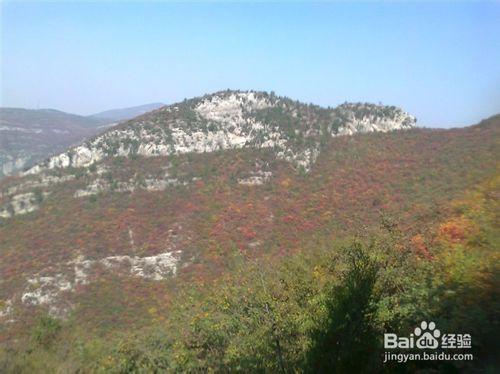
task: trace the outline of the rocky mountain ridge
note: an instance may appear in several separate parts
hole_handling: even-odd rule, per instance
[[[53,157],[29,170],[25,174],[34,174],[46,169],[73,167],[87,167],[107,157],[140,155],[147,157],[209,152],[246,147],[274,149],[277,157],[286,160],[307,171],[314,162],[319,152],[321,143],[326,138],[339,135],[351,135],[358,132],[388,131],[413,128],[417,119],[398,108],[368,104],[344,104],[334,109],[327,109],[312,105],[304,104],[263,92],[222,91],[214,94],[163,107],[122,124],[80,145]]]

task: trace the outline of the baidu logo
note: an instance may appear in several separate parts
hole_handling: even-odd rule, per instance
[[[384,348],[387,349],[442,349],[464,349],[471,348],[471,338],[470,334],[442,334],[440,330],[436,328],[436,323],[432,321],[422,321],[413,331],[408,337],[402,337],[392,333],[384,333]]]

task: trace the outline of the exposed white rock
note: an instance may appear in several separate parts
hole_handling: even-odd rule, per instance
[[[238,183],[242,185],[246,185],[250,186],[257,185],[262,185],[267,182],[268,182],[272,175],[272,172],[261,171],[259,170],[246,178],[238,179]]]
[[[301,168],[306,172],[308,172],[313,164],[314,164],[320,152],[319,145],[316,145],[312,148],[306,148],[302,150],[295,151],[291,149],[284,147],[278,147],[279,151],[277,152],[277,156],[290,162],[294,165]]]
[[[112,186],[108,181],[99,178],[94,180],[91,184],[87,185],[85,189],[79,189],[74,193],[74,197],[79,198],[94,195],[111,191],[118,192],[132,192],[139,189],[143,189],[149,191],[162,191],[171,186],[188,184],[187,181],[182,182],[175,178],[169,178],[167,177],[162,179],[156,179],[154,178],[146,179],[140,182],[133,179],[124,182],[118,181]]]
[[[96,173],[97,175],[101,175],[107,172],[108,172],[108,168],[104,165],[101,164],[97,165],[96,169]]]
[[[204,100],[195,107],[195,110],[202,118],[227,125],[231,125],[240,124],[246,120],[243,114],[243,110],[250,112],[256,110],[263,109],[272,106],[270,102],[262,97],[258,97],[254,92],[244,93],[240,92],[238,93],[234,93],[228,96],[216,96]]]
[[[101,192],[109,190],[110,188],[108,183],[100,179],[95,179],[91,184],[87,185],[85,189],[82,189],[78,190],[74,193],[74,197],[76,198],[94,195],[101,193]]]
[[[41,188],[47,187],[72,180],[76,178],[75,175],[67,175],[59,177],[60,176],[46,175],[42,173],[37,178],[25,181],[9,188],[3,193],[0,192],[0,197],[9,196],[28,189]]]
[[[0,217],[5,218],[9,218],[15,215],[19,215],[28,213],[36,210],[40,207],[37,203],[37,199],[35,194],[30,192],[31,193],[25,193],[12,196],[10,202],[3,206],[0,210]],[[43,195],[47,196],[47,192]]]
[[[67,303],[61,303],[64,292],[73,292],[76,285],[86,285],[90,282],[89,278],[93,267],[100,265],[111,270],[121,272],[125,272],[133,276],[147,279],[157,281],[176,275],[181,252],[177,250],[169,250],[155,255],[142,257],[125,255],[121,256],[110,256],[97,260],[87,259],[82,255],[64,264],[68,274],[59,273],[54,275],[38,275],[28,279],[26,288],[21,297],[21,302],[27,305],[46,305],[49,309],[49,313],[55,317],[64,317],[70,309]],[[6,307],[1,313],[7,314]]]
[[[38,306],[39,305],[45,305],[49,307],[49,314],[53,316],[62,316],[66,313],[67,309],[55,305],[62,292],[74,290],[71,282],[68,281],[65,275],[61,274],[57,274],[53,276],[43,276],[32,278],[27,280],[28,284],[27,288],[21,297],[21,301],[25,304]]]
[[[74,283],[77,285],[85,285],[89,283],[88,278],[89,273],[95,261],[91,260],[85,259],[85,257],[80,255],[73,261],[69,262],[69,264],[73,264],[74,272]]]
[[[12,300],[5,300],[7,301],[3,302],[2,303],[0,306],[0,320],[6,319],[10,317],[12,317],[13,310],[12,305]],[[11,319],[9,319],[5,322],[10,322],[14,321]]]
[[[336,109],[341,115],[345,121],[343,125],[339,130],[338,135],[352,135],[358,132],[385,132],[413,128],[416,124],[416,118],[396,107],[385,107],[380,105],[366,104],[343,104]]]
[[[114,268],[125,265],[130,266],[130,273],[135,276],[155,280],[161,280],[165,278],[176,274],[180,251],[167,252],[169,251],[152,256],[142,257],[124,255],[126,256],[116,256],[106,257],[99,262],[108,268]]]
[[[181,182],[177,179],[173,178],[168,178],[166,179],[148,179],[144,180],[144,184],[143,184],[146,190],[151,191],[162,191],[166,189],[167,187],[175,185],[184,185],[188,183],[189,182]]]

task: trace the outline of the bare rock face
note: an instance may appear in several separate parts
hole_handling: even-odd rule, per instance
[[[340,117],[344,120],[344,124],[339,130],[339,135],[351,135],[360,132],[383,132],[408,129],[412,128],[416,126],[416,118],[395,107],[384,106],[369,104],[353,104],[345,103],[335,109]]]
[[[200,153],[245,147],[266,148],[274,149],[277,157],[287,160],[296,166],[308,170],[318,157],[321,138],[326,136],[351,135],[358,132],[388,131],[406,129],[415,127],[416,119],[396,107],[389,107],[370,104],[344,104],[333,110],[303,104],[271,94],[256,92],[225,91],[161,108],[110,130],[81,145],[68,150],[28,170],[26,174],[34,174],[46,169],[73,167],[87,167],[107,157],[137,155],[148,157],[182,154],[191,152]]]
[[[156,255],[143,257],[126,255],[105,257],[98,260],[87,259],[83,256],[79,256],[73,260],[61,265],[64,272],[59,273],[39,274],[27,279],[25,288],[20,298],[21,303],[26,305],[47,307],[50,314],[55,317],[64,317],[71,309],[71,305],[64,302],[64,294],[75,292],[75,286],[88,284],[90,275],[96,267],[100,267],[108,271],[156,281],[159,281],[176,274],[179,259],[180,251],[166,251]],[[8,310],[2,312],[7,316]],[[12,305],[10,299],[8,305]]]

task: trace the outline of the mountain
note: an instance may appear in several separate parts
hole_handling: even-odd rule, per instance
[[[353,302],[343,284],[354,288],[360,275],[370,275],[369,264],[356,276],[356,266],[366,260],[356,243],[382,226],[388,230],[391,242],[372,241],[366,247],[373,259],[381,262],[376,288],[379,299],[367,299],[376,308],[377,327],[405,328],[424,312],[439,307],[484,306],[474,298],[490,297],[491,246],[495,183],[491,181],[498,173],[500,115],[466,128],[448,130],[415,128],[416,119],[397,107],[348,102],[336,108],[325,108],[262,92],[224,91],[162,107],[115,126],[0,183],[0,347],[0,362],[5,368],[38,366],[41,371],[155,370],[166,371],[274,370],[300,368],[307,348],[322,340],[318,326],[327,308],[339,309],[364,305],[361,290]],[[354,260],[350,261],[343,247],[354,237]],[[459,308],[459,316],[489,316],[490,310],[473,313]],[[453,282],[473,280],[470,287],[449,286]],[[344,302],[334,305],[324,302],[332,294]],[[466,280],[455,274],[466,267],[470,272]],[[481,292],[471,286],[483,282]],[[435,299],[436,305],[424,304]]]
[[[369,104],[344,104],[334,109],[325,109],[317,106],[298,103],[286,98],[280,98],[270,94],[258,92],[225,91],[161,108],[124,123],[101,135],[87,141],[83,144],[59,155],[55,156],[31,169],[27,173],[37,173],[41,170],[64,167],[85,167],[109,157],[120,156],[160,156],[177,155],[185,153],[202,153],[220,150],[244,148],[269,148],[274,150],[277,157],[291,162],[296,166],[307,170],[314,162],[319,152],[322,142],[332,136],[350,134],[358,132],[384,131],[412,128],[415,124],[415,118],[394,107],[386,107]]]
[[[88,117],[108,120],[111,122],[117,122],[135,117],[145,113],[159,108],[165,105],[161,103],[152,103],[133,107],[109,110],[97,113]]]

